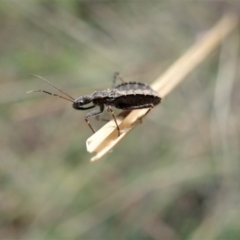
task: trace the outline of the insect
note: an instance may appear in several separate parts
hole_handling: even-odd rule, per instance
[[[65,92],[60,89],[44,78],[36,75],[33,75],[45,81],[56,89],[60,92],[66,96],[60,95],[43,90],[31,90],[26,93],[41,92],[64,99],[71,102],[74,109],[79,110],[86,110],[99,107],[89,112],[85,115],[85,120],[88,125],[94,134],[95,133],[94,129],[88,119],[94,116],[98,117],[104,110],[105,106],[106,106],[108,112],[110,112],[115,123],[118,131],[118,136],[120,136],[120,129],[113,111],[112,108],[113,107],[124,110],[133,110],[140,109],[149,108],[146,114],[155,106],[159,104],[161,100],[160,96],[151,87],[146,84],[138,82],[125,82],[120,76],[118,72],[115,72],[113,79],[113,85],[112,89],[102,90],[98,91],[94,91],[91,95],[84,95],[79,97],[75,99]],[[117,79],[121,80],[122,84],[116,85],[116,84]],[[89,106],[84,106],[88,104],[93,104]]]

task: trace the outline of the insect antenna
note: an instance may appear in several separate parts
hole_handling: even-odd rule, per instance
[[[69,98],[68,100],[72,99],[72,103],[75,99],[74,98],[65,92],[64,92],[59,88],[46,79],[38,75],[32,74],[30,74],[30,75],[38,78],[46,82],[50,85],[56,89],[60,92],[62,93]],[[67,99],[68,98],[65,98],[59,95],[50,93],[50,92],[45,91],[41,90],[38,90],[34,91],[30,91],[26,93],[35,92],[43,92],[49,94],[53,96],[57,96],[67,100]]]
[[[28,91],[27,94],[30,93],[37,92],[41,92],[54,96],[64,99],[71,102],[75,102],[74,101],[63,96],[56,94],[43,90],[30,90],[32,91]]]

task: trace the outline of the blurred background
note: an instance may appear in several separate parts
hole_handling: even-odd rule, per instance
[[[219,1],[136,1],[24,0],[1,0],[0,5],[0,190],[0,239],[197,239],[240,239],[240,203],[239,124],[239,36],[236,30],[200,65],[157,107],[145,118],[142,124],[135,129],[111,152],[98,162],[90,163],[91,155],[86,152],[85,140],[92,134],[84,120],[84,112],[73,110],[70,102],[41,93],[25,94],[31,89],[42,89],[57,93],[51,86],[30,74],[41,75],[74,97],[111,87],[114,72],[119,71],[126,81],[138,81],[151,83],[221,18],[224,12],[237,8],[234,1],[226,3]],[[97,130],[105,123],[92,120],[93,125]]]

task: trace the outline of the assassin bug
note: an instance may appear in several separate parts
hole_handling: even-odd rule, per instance
[[[94,134],[95,132],[89,120],[90,117],[96,116],[96,117],[104,111],[104,107],[106,106],[108,111],[110,112],[115,123],[118,131],[118,137],[120,134],[120,129],[113,111],[112,108],[113,107],[124,110],[133,110],[140,109],[149,108],[148,113],[152,108],[160,103],[161,99],[157,92],[154,91],[151,87],[146,84],[138,82],[126,82],[120,77],[119,73],[115,72],[113,79],[113,88],[105,90],[95,91],[90,95],[84,95],[79,97],[75,99],[60,89],[44,78],[37,75],[33,75],[45,81],[60,92],[66,96],[56,94],[43,90],[31,90],[26,93],[41,92],[64,99],[71,102],[74,109],[79,110],[87,110],[98,106],[98,109],[93,110],[89,112],[85,115],[85,120],[88,125]],[[117,86],[116,84],[117,78],[123,82]],[[93,105],[85,107],[83,106],[88,104],[92,103]]]

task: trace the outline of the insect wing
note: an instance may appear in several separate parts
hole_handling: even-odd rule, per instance
[[[115,87],[117,89],[120,91],[136,90],[152,90],[151,87],[143,83],[135,82],[127,82],[123,83]]]

